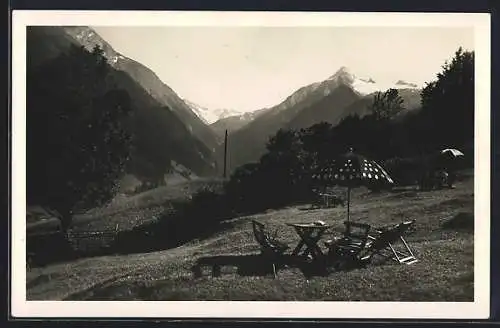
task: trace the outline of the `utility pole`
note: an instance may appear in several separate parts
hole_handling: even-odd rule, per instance
[[[228,132],[226,128],[225,132],[224,147],[224,168],[223,175],[224,179],[226,178],[227,168],[227,148]]]

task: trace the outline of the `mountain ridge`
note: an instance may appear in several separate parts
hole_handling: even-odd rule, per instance
[[[154,98],[174,111],[188,128],[193,133],[213,151],[217,145],[216,136],[212,131],[192,110],[173,89],[161,80],[155,72],[146,66],[114,50],[112,46],[90,27],[72,26],[63,26],[64,30],[90,51],[96,45],[100,46],[104,51],[106,57],[111,65],[115,68],[126,72],[135,80]]]
[[[141,178],[148,180],[161,179],[168,170],[172,159],[194,171],[198,175],[210,175],[216,172],[216,163],[213,158],[213,150],[209,149],[206,144],[193,134],[189,126],[185,124],[176,112],[153,96],[127,72],[119,69],[109,63],[110,59],[106,57],[118,82],[118,87],[128,92],[136,109],[133,120],[128,121],[128,128],[133,130],[137,137],[133,159],[130,169]],[[73,36],[67,33],[63,27],[36,27],[27,28],[27,55],[28,65],[41,65],[46,61],[54,59],[59,55],[67,52],[71,46],[83,46],[75,37],[77,30],[73,30]],[[103,50],[107,52],[113,62],[113,50],[106,44],[102,44]],[[214,144],[216,144],[215,134],[210,131],[214,139]],[[90,47],[92,43],[87,43],[86,50]]]
[[[268,138],[275,134],[280,128],[304,128],[322,121],[326,121],[336,125],[343,117],[353,114],[365,115],[368,110],[367,108],[376,92],[382,92],[392,88],[400,90],[411,90],[407,95],[410,99],[415,92],[418,104],[420,100],[419,89],[401,80],[399,84],[394,83],[388,84],[377,83],[373,78],[360,78],[343,65],[332,75],[325,80],[309,84],[298,89],[287,97],[280,103],[268,109],[264,113],[237,130],[230,134],[230,139],[228,143],[229,155],[229,169],[233,170],[243,164],[257,161],[264,152]],[[221,147],[219,147],[217,157],[220,162],[221,156]],[[337,90],[340,86],[341,90]]]

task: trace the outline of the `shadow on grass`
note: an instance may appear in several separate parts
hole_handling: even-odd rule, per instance
[[[225,267],[236,268],[236,274],[242,276],[262,276],[273,275],[273,261],[272,261],[260,254],[248,254],[246,255],[224,255],[200,257],[191,268],[194,278],[201,278],[204,274],[208,274],[214,277],[219,277],[224,273],[221,268]],[[334,272],[347,271],[363,268],[364,266],[346,262],[339,260],[334,267],[333,263],[329,263],[327,258],[311,261],[302,257],[290,255],[286,255],[274,261],[278,279],[280,271],[290,269],[298,269],[307,280],[317,276],[325,277]]]
[[[301,211],[308,211],[324,209],[329,209],[341,207],[346,207],[346,205],[344,204],[334,204],[330,205],[318,204],[314,204],[307,206],[297,208]]]
[[[36,250],[27,255],[28,270],[53,264],[69,262],[84,258],[88,258],[101,256],[146,253],[175,248],[194,239],[202,239],[207,238],[221,231],[231,228],[233,224],[229,222],[220,222],[202,226],[191,226],[187,220],[183,222],[181,218],[173,218],[169,220],[162,220],[137,227],[131,230],[121,231],[115,231],[113,237],[97,238],[91,235],[87,236],[83,233],[72,242],[62,234],[55,236],[49,236],[44,239],[44,245],[37,245]]]

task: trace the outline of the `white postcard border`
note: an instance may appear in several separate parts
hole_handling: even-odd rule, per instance
[[[12,22],[12,194],[11,314],[16,317],[158,317],[215,318],[219,317],[236,318],[337,318],[360,319],[364,318],[439,319],[462,319],[485,318],[489,317],[490,262],[490,73],[490,14],[444,13],[336,13],[266,12],[201,12],[131,11],[13,11]],[[26,103],[25,99],[26,47],[26,25],[145,26],[373,26],[470,27],[474,29],[475,45],[475,102],[475,203],[474,302],[240,302],[192,301],[170,302],[114,302],[26,301],[26,285],[25,254],[26,222],[24,218],[26,209]]]

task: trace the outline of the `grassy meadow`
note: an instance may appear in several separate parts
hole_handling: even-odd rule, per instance
[[[322,220],[333,227],[325,239],[340,235],[346,215],[346,207],[309,209],[307,205],[298,205],[231,220],[228,228],[202,240],[194,240],[176,248],[149,253],[105,256],[79,259],[71,262],[51,264],[44,267],[35,267],[27,272],[27,300],[233,300],[308,301],[473,301],[474,291],[474,215],[474,192],[473,174],[469,173],[451,189],[423,192],[410,189],[374,194],[363,188],[355,189],[351,197],[351,220],[368,223],[376,227],[412,219],[416,219],[415,232],[406,238],[419,261],[410,265],[401,265],[391,261],[384,264],[374,264],[362,269],[332,272],[325,276],[313,276],[307,280],[302,272],[295,268],[283,268],[278,271],[278,279],[274,279],[272,273],[243,275],[232,267],[223,267],[221,277],[212,277],[208,271],[200,278],[194,278],[190,268],[199,257],[215,255],[235,255],[258,254],[259,248],[253,237],[251,219],[256,219],[269,226],[271,231],[277,230],[279,238],[293,248],[300,241],[295,231],[285,223],[305,223]],[[79,229],[115,227],[118,223],[120,230],[145,223],[161,213],[169,197],[179,197],[175,192],[163,187],[137,196],[97,213],[87,213],[74,222]]]

